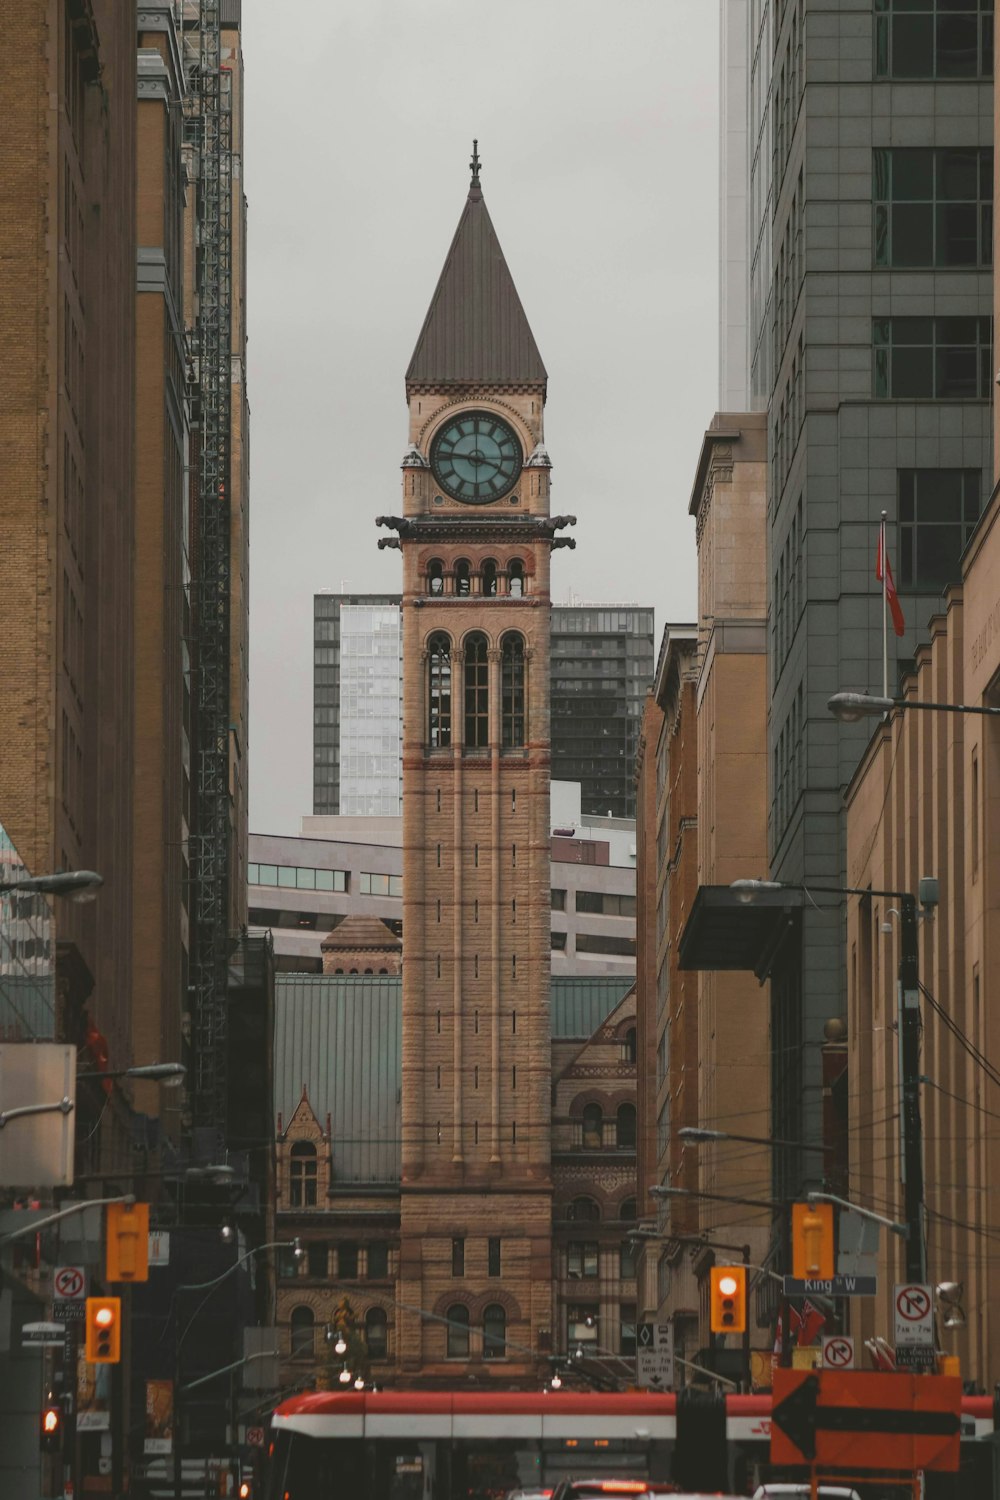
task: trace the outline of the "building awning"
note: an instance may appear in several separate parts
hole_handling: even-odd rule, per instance
[[[683,931],[679,947],[679,969],[684,970],[751,970],[762,983],[768,977],[785,941],[799,930],[804,896],[802,890],[764,889],[751,894],[726,886],[700,886]]]

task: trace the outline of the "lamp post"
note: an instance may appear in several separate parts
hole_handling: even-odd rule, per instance
[[[25,876],[9,881],[0,881],[0,893],[15,892],[29,892],[38,894],[65,895],[78,902],[85,902],[95,899],[96,891],[103,883],[103,877],[95,872],[83,870],[60,872],[37,876]]]
[[[924,1232],[923,1154],[919,1083],[920,1010],[919,1005],[919,968],[916,897],[908,892],[840,886],[833,887],[744,879],[730,884],[741,900],[752,901],[758,892],[768,890],[794,890],[808,896],[815,894],[888,898],[899,901],[901,942],[898,973],[902,1103],[904,1216],[908,1229],[905,1258],[907,1279],[922,1283],[926,1281],[926,1254]],[[927,892],[923,898],[926,905],[936,901],[936,882],[920,882]]]
[[[838,692],[828,700],[827,707],[831,714],[840,721],[847,723],[856,722],[866,717],[881,717],[894,710],[920,710],[992,717],[1000,716],[1000,707],[954,704],[850,692]]]

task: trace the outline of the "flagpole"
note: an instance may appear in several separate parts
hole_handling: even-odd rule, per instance
[[[887,627],[888,599],[888,569],[886,543],[886,521],[887,513],[884,509],[881,513],[881,526],[880,533],[879,554],[881,561],[883,612],[882,628],[883,646],[883,676],[882,693],[884,698],[888,698],[888,650]]]

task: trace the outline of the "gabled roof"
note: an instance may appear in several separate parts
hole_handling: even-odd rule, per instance
[[[413,387],[437,387],[453,385],[539,385],[545,391],[547,375],[475,176],[470,191],[406,374],[407,395]]]
[[[323,939],[321,950],[335,950],[354,951],[372,949],[380,951],[399,951],[402,945],[400,940],[379,917],[351,913]]]

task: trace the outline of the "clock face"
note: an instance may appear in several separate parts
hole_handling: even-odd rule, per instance
[[[433,441],[430,457],[431,468],[440,487],[452,498],[467,504],[484,504],[498,499],[513,487],[521,470],[523,459],[521,445],[510,427],[490,412],[463,412],[439,431]]]

